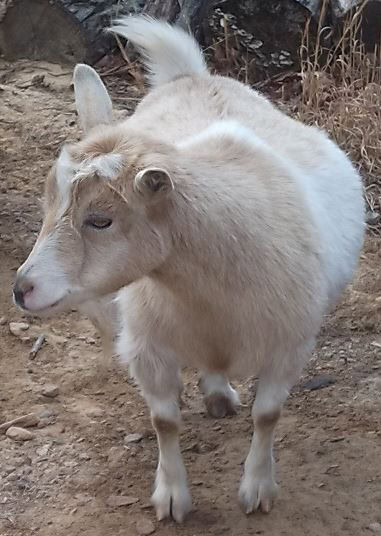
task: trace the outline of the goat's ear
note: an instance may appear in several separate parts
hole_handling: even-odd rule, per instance
[[[147,202],[159,200],[169,194],[174,189],[174,185],[169,173],[165,169],[153,167],[149,167],[137,173],[134,182],[134,190],[143,200]]]
[[[94,127],[101,124],[109,124],[112,120],[112,103],[108,93],[101,79],[94,69],[87,65],[83,64],[77,64],[75,68],[73,77],[76,107],[78,114],[81,127],[85,134]]]

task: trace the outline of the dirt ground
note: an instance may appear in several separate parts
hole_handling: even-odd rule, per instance
[[[15,271],[28,254],[39,227],[41,215],[39,204],[44,178],[62,142],[78,136],[69,74],[59,66],[22,62],[11,65],[0,63],[0,423],[35,411],[40,417],[39,426],[30,429],[34,436],[31,441],[18,442],[0,433],[0,536],[50,535],[61,536],[130,536],[153,532],[159,536],[233,535],[304,536],[327,536],[381,534],[381,299],[380,244],[377,239],[368,239],[356,283],[334,315],[327,319],[317,350],[302,379],[292,392],[277,430],[275,450],[281,494],[271,515],[256,514],[246,518],[239,509],[236,496],[243,462],[248,450],[252,429],[250,406],[255,386],[253,378],[237,385],[243,403],[237,416],[217,421],[207,417],[197,387],[197,375],[192,371],[185,371],[184,424],[181,442],[194,501],[194,512],[181,527],[169,521],[157,523],[149,503],[157,456],[157,448],[145,405],[135,387],[116,362],[102,374],[99,341],[90,323],[75,313],[46,321],[23,317],[11,302],[11,286]],[[133,107],[137,95],[133,88],[119,85],[113,92],[118,106],[125,109]],[[46,334],[46,342],[33,361],[28,355],[35,339],[41,333]],[[322,389],[310,390],[307,381],[327,376],[329,385]],[[9,323],[25,321],[30,327],[19,336],[11,333]],[[58,395],[52,398],[42,395],[49,383],[58,386]],[[125,436],[137,432],[143,436],[138,443],[126,443]]]

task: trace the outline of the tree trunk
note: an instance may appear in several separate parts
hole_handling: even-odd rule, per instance
[[[125,0],[121,3],[111,0],[0,0],[0,52],[9,60],[24,58],[71,64],[78,62],[94,63],[114,46],[115,40],[111,35],[107,35],[103,31],[117,14],[125,14],[134,10],[135,6],[142,10],[142,0]]]

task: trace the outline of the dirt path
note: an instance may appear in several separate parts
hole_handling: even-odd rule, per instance
[[[23,318],[11,303],[11,285],[15,270],[28,253],[40,223],[39,199],[45,175],[63,141],[77,136],[72,94],[67,88],[69,77],[57,66],[22,63],[12,67],[0,64],[0,357],[0,423],[33,411],[41,415],[40,427],[32,429],[34,440],[19,443],[0,434],[0,536],[50,535],[61,536],[133,536],[143,531],[142,521],[159,536],[227,535],[350,536],[381,534],[381,378],[381,281],[379,243],[373,240],[368,242],[357,283],[333,318],[329,318],[321,337],[319,348],[301,382],[292,393],[277,431],[276,454],[281,495],[272,514],[245,517],[238,508],[236,496],[243,461],[248,450],[252,428],[250,409],[255,383],[252,379],[239,386],[243,404],[237,416],[218,421],[206,417],[196,385],[197,378],[192,371],[185,372],[184,423],[182,445],[195,505],[194,513],[181,528],[171,522],[157,523],[148,502],[157,458],[156,443],[145,406],[133,384],[116,364],[102,376],[99,370],[100,352],[98,339],[89,323],[75,314],[46,321]],[[337,382],[323,389],[310,391],[303,386],[312,376],[328,376]],[[34,340],[42,332],[48,339],[33,361],[27,356]],[[9,324],[24,321],[31,325],[21,338],[10,333]],[[50,399],[41,393],[48,384],[58,385],[59,395]],[[133,505],[113,506],[114,495],[129,496]],[[125,435],[139,432],[143,437],[138,443],[125,443]],[[126,107],[137,97],[132,88],[128,93],[129,100],[117,102]]]

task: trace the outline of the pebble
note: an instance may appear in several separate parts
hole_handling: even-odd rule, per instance
[[[42,395],[46,396],[44,397],[55,398],[59,393],[59,387],[53,384],[48,384],[44,386],[42,390]]]
[[[112,447],[111,447],[108,453],[108,463],[109,463],[111,467],[115,468],[119,466],[123,463],[122,461],[123,459],[126,455],[126,449],[122,447],[114,446]]]
[[[130,496],[126,496],[112,495],[106,500],[106,504],[111,507],[115,507],[128,506],[132,505],[138,502],[140,498]]]
[[[147,536],[155,532],[155,527],[153,523],[149,520],[144,518],[142,518],[137,521],[136,525],[136,529],[139,535],[143,536]]]
[[[321,375],[322,376],[317,376],[306,382],[304,384],[301,389],[307,390],[311,390],[311,391],[324,388],[332,385],[336,383],[337,379],[333,376],[329,376]]]
[[[46,419],[54,417],[57,417],[58,413],[56,409],[49,407],[42,407],[44,408],[40,411],[39,416],[42,419]]]
[[[12,334],[17,337],[22,337],[25,331],[29,329],[29,324],[28,324],[24,322],[10,322],[9,325],[9,329]]]
[[[86,409],[85,413],[86,415],[87,416],[91,418],[102,417],[104,413],[102,409],[97,407],[94,407]]]
[[[124,439],[124,442],[128,444],[129,443],[135,443],[139,442],[143,439],[143,435],[139,433],[128,434]]]
[[[3,472],[6,476],[12,473],[16,470],[16,467],[12,466],[5,466]]]
[[[369,530],[374,533],[378,533],[381,534],[381,523],[377,522],[373,523],[371,523],[368,527]]]
[[[23,428],[12,426],[7,430],[6,435],[10,438],[16,441],[25,441],[33,439],[35,436],[33,433]]]
[[[46,444],[41,447],[37,449],[36,448],[36,453],[38,456],[45,457],[48,453],[51,445],[50,444]]]
[[[4,316],[3,315],[0,319],[0,325],[5,325],[7,321],[6,317]]]

